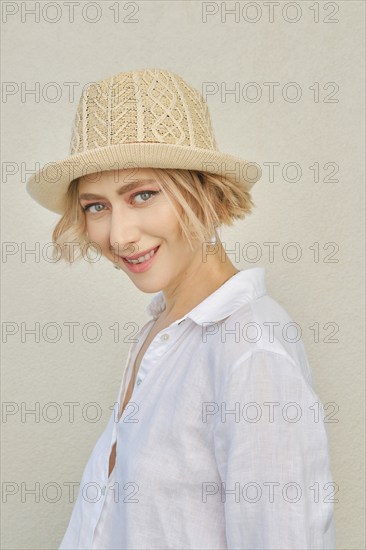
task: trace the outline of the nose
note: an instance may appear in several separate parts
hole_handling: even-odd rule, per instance
[[[110,224],[110,247],[115,256],[126,255],[133,254],[138,251],[138,247],[137,243],[140,239],[140,234],[141,234],[136,217],[134,212],[128,211],[125,209],[123,212],[116,207],[112,212]]]

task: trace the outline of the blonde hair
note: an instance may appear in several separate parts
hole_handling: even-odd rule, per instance
[[[192,248],[192,241],[209,242],[217,227],[223,225],[232,226],[235,219],[242,219],[252,212],[254,205],[250,193],[241,186],[215,174],[193,170],[151,168],[162,191],[176,214],[182,232]],[[84,247],[96,247],[88,238],[86,232],[86,221],[85,214],[78,200],[78,189],[79,179],[75,179],[70,184],[66,194],[65,209],[64,213],[53,230],[52,237],[53,242],[59,249],[59,256],[70,264],[76,259],[81,259]],[[181,212],[177,211],[176,204],[180,206]],[[74,243],[70,250],[70,243]],[[58,253],[54,250],[54,257]]]

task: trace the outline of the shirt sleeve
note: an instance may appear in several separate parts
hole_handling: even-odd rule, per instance
[[[289,356],[264,350],[256,350],[236,362],[227,372],[226,379],[221,390],[214,420],[214,441],[216,458],[222,486],[209,498],[220,498],[224,505],[227,546],[230,550],[335,549],[335,529],[333,513],[334,503],[337,499],[337,485],[333,483],[329,457],[328,440],[323,407],[313,389],[304,377],[300,368]]]

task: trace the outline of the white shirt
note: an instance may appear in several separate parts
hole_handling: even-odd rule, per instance
[[[157,334],[142,359],[130,401],[117,423],[119,404],[127,389],[135,358],[155,320],[165,307],[163,291],[155,294],[146,310],[151,318],[138,333],[138,342],[132,344],[114,410],[107,425],[97,441],[84,470],[77,499],[60,549],[196,550],[235,549],[336,549],[332,494],[337,493],[332,478],[324,411],[315,392],[303,343],[298,337],[296,325],[282,307],[266,293],[264,267],[240,270],[187,314]],[[109,454],[117,438],[116,464],[108,480]]]

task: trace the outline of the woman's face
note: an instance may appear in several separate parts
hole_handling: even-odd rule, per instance
[[[196,256],[200,254],[201,246],[192,251],[188,244],[180,235],[180,227],[175,213],[159,186],[154,170],[145,168],[136,169],[113,170],[79,178],[79,202],[85,213],[87,230],[90,241],[96,243],[104,256],[119,266],[127,274],[137,287],[146,292],[156,292],[172,285],[182,277]],[[138,255],[159,247],[152,258],[140,264],[129,265],[122,257]],[[177,210],[181,212],[179,204],[175,203]]]

